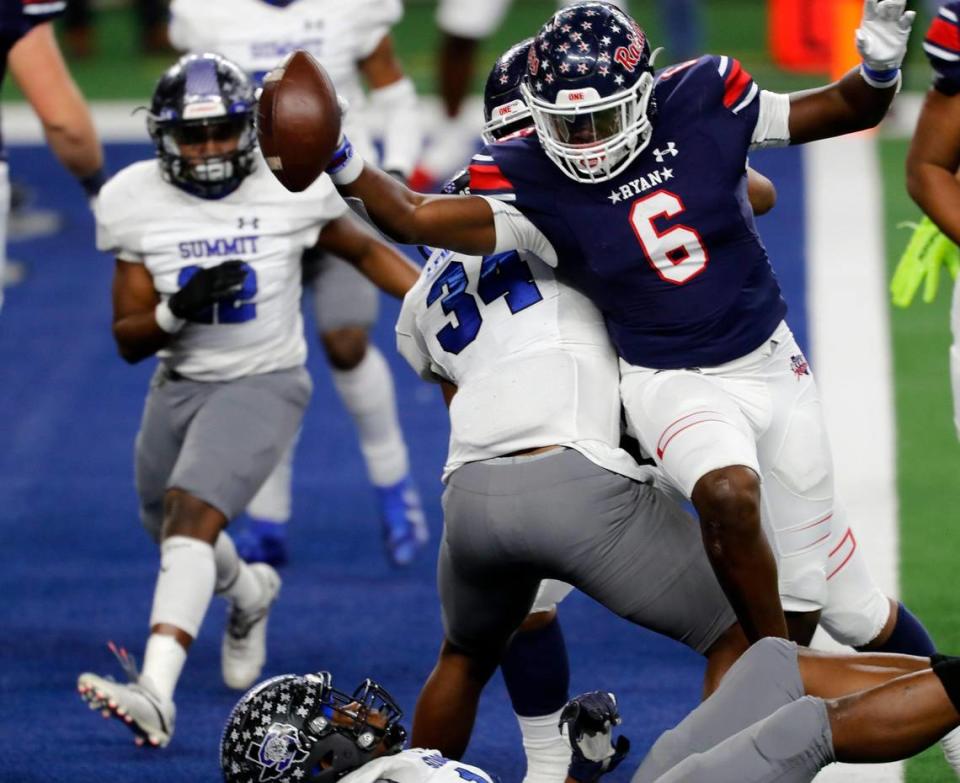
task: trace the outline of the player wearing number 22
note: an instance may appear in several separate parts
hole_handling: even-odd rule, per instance
[[[831,459],[815,385],[807,363],[784,320],[786,308],[752,216],[746,192],[746,160],[751,147],[804,143],[867,128],[880,122],[894,96],[913,15],[902,0],[867,0],[857,40],[864,64],[832,85],[793,96],[762,91],[736,59],[708,55],[654,75],[652,51],[643,30],[631,17],[603,2],[583,2],[555,14],[540,30],[530,48],[523,88],[537,132],[486,147],[473,159],[470,197],[432,197],[405,190],[343,149],[328,170],[343,193],[362,198],[375,221],[395,238],[484,255],[525,248],[556,268],[559,279],[583,291],[600,309],[621,360],[621,393],[629,425],[672,482],[691,498],[700,516],[704,544],[721,583],[750,639],[787,635],[786,607],[793,637],[806,643],[827,603],[830,549],[849,552],[854,544],[834,498]],[[876,640],[891,614],[885,599],[852,612],[823,613],[822,622],[834,636],[860,646]]]
[[[297,198],[281,188],[260,159],[253,127],[254,89],[239,67],[217,55],[187,55],[162,76],[155,91],[147,121],[159,158],[133,164],[117,174],[103,189],[96,210],[99,248],[116,255],[113,330],[121,355],[132,363],[156,354],[158,358],[137,439],[135,472],[142,522],[161,548],[162,562],[156,585],[142,674],[127,666],[132,682],[124,685],[92,674],[81,675],[77,687],[90,704],[124,720],[142,742],[165,746],[173,733],[173,693],[190,644],[197,634],[214,591],[228,599],[230,611],[222,649],[223,678],[228,686],[245,690],[257,679],[264,663],[267,614],[281,584],[275,571],[265,563],[249,566],[240,560],[224,527],[242,511],[280,459],[297,432],[313,387],[304,366],[306,347],[300,307],[302,252],[315,244],[349,261],[385,291],[400,297],[417,280],[417,271],[352,213],[325,176]]]

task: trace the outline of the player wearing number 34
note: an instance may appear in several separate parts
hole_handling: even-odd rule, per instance
[[[417,271],[351,212],[326,176],[295,197],[271,176],[257,149],[252,117],[256,106],[252,82],[235,64],[217,55],[186,55],[162,76],[154,93],[147,122],[158,156],[121,170],[103,189],[96,209],[99,248],[117,256],[113,288],[113,331],[121,355],[130,363],[158,355],[136,444],[135,470],[142,522],[161,548],[162,562],[155,590],[142,674],[129,665],[131,684],[120,684],[92,674],[82,674],[77,687],[91,706],[107,710],[126,722],[141,742],[166,746],[173,732],[173,693],[189,646],[198,631],[215,590],[231,603],[222,651],[223,677],[228,686],[246,690],[258,677],[264,663],[267,614],[281,584],[275,571],[265,563],[249,566],[240,560],[224,527],[245,508],[296,435],[313,387],[304,366],[306,347],[300,307],[302,253],[315,245],[346,259],[383,290],[401,298],[417,279]]]
[[[896,92],[913,14],[904,10],[905,0],[866,0],[856,42],[864,63],[834,84],[791,96],[762,90],[734,58],[707,55],[654,74],[654,53],[637,21],[605,2],[582,2],[556,13],[541,29],[528,50],[523,89],[537,132],[487,146],[473,160],[469,196],[429,196],[409,191],[350,153],[347,139],[328,170],[342,193],[362,199],[375,223],[396,239],[480,256],[526,249],[556,268],[559,278],[583,292],[600,308],[621,361],[622,399],[629,424],[648,453],[697,508],[710,561],[749,639],[788,635],[806,644],[819,619],[836,638],[861,647],[877,639],[891,614],[883,597],[865,611],[836,616],[824,611],[839,575],[828,585],[830,551],[854,544],[833,494],[833,470],[816,387],[806,361],[784,320],[786,308],[748,203],[746,163],[750,148],[804,143],[872,127],[882,119]]]

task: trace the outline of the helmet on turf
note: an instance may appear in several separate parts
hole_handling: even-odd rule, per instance
[[[406,732],[399,722],[402,712],[390,695],[374,681],[366,679],[351,695],[335,689],[329,672],[315,674],[278,676],[259,684],[245,694],[231,712],[221,738],[220,755],[221,767],[226,783],[262,783],[275,780],[296,780],[300,783],[332,783],[375,758],[399,752],[406,740]]]
[[[206,53],[186,55],[164,73],[154,90],[147,120],[148,130],[155,145],[164,175],[171,183],[192,194],[205,198],[220,198],[235,190],[256,165],[256,136],[254,125],[256,102],[254,87],[244,72],[235,64],[219,55]],[[213,152],[203,151],[212,146]]]
[[[653,54],[644,32],[630,16],[612,5],[591,0],[560,10],[541,28],[529,50],[527,69],[521,88],[534,120],[543,150],[567,176],[578,181],[591,182],[607,181],[621,173],[649,143],[652,131]]]
[[[489,73],[484,90],[484,117],[485,121],[482,131],[482,136],[485,143],[490,144],[509,135],[532,125],[531,115],[521,92],[520,86],[527,67],[528,50],[534,39],[528,38],[513,46],[500,56]]]

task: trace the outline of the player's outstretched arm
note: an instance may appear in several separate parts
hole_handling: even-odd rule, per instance
[[[799,144],[875,127],[885,116],[900,83],[900,66],[904,57],[915,12],[905,10],[906,0],[865,0],[862,21],[856,35],[856,43],[863,61],[860,68],[849,73],[839,81],[825,87],[791,95],[789,126],[791,144]]]
[[[474,255],[488,255],[496,250],[496,230],[493,211],[485,200],[479,197],[431,195],[417,193],[354,153],[348,139],[344,137],[328,171],[342,195],[361,199],[374,223],[386,234],[400,243],[429,245]]]
[[[9,54],[8,62],[12,75],[39,118],[50,147],[60,162],[75,176],[90,195],[95,195],[103,181],[103,153],[88,106],[66,67],[53,33],[52,24],[48,22],[35,27],[16,43]]]
[[[933,87],[927,94],[910,147],[906,164],[908,192],[923,211],[954,243],[960,244],[960,183],[955,176],[960,166],[960,94],[949,96]]]
[[[154,286],[152,277],[143,264],[127,262],[117,258],[114,275],[112,293],[113,305],[113,334],[121,357],[129,363],[136,363],[154,354],[170,342],[171,333],[163,330],[158,324],[155,312],[160,300]]]
[[[417,268],[392,247],[384,242],[362,221],[348,211],[341,217],[329,222],[320,233],[318,246],[350,262],[379,288],[389,294],[401,299],[416,282],[419,276]]]

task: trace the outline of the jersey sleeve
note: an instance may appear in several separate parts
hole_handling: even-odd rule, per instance
[[[32,27],[52,20],[63,14],[66,9],[67,4],[66,0],[19,0],[22,4],[22,10],[24,23],[23,32],[27,32]]]
[[[423,295],[420,285],[411,289],[404,299],[395,329],[398,351],[420,378],[429,382],[437,383],[443,380],[451,381],[442,370],[433,362],[422,333],[417,323],[416,317],[417,305]]]
[[[109,253],[122,260],[135,263],[143,263],[144,257],[137,227],[142,224],[135,211],[135,205],[140,202],[128,186],[126,172],[121,172],[104,185],[96,201],[94,211],[96,223],[96,245],[98,250]]]
[[[941,93],[950,96],[960,93],[960,2],[950,2],[941,6],[931,24],[924,41],[923,48],[935,72],[934,87]]]
[[[209,33],[214,28],[209,19],[204,24],[204,19],[199,15],[204,2],[184,2],[184,0],[173,0],[170,5],[170,18],[168,32],[171,45],[180,52],[198,52],[216,49],[215,37]]]
[[[399,22],[403,15],[403,6],[400,0],[365,0],[350,10],[355,20],[355,28],[357,32],[357,59],[362,60],[371,54],[386,35],[390,33],[391,28]]]

